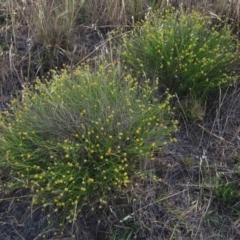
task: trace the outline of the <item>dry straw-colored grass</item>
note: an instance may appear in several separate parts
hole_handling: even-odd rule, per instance
[[[118,27],[122,27],[127,28],[141,19],[152,10],[159,8],[164,8],[171,3],[178,8],[183,3],[184,8],[193,8],[204,9],[212,15],[213,19],[224,19],[223,16],[234,24],[236,32],[240,22],[239,1],[235,0],[230,1],[224,0],[195,1],[169,0],[106,0],[101,1],[91,0],[71,0],[63,1],[25,0],[19,1],[15,0],[3,1],[0,1],[0,36],[1,40],[0,49],[0,82],[1,96],[5,96],[10,94],[15,94],[17,89],[26,82],[30,82],[38,75],[43,75],[50,69],[56,67],[61,67],[63,63],[74,64],[79,62],[87,56],[92,56],[91,52],[97,53],[95,46],[101,41],[105,41],[107,32]]]
[[[97,1],[93,0],[86,1],[82,0],[53,1],[35,0],[24,0],[22,1],[12,0],[0,2],[0,11],[1,17],[0,26],[1,30],[0,35],[1,40],[0,49],[1,53],[0,60],[0,81],[1,95],[7,95],[15,93],[18,88],[26,82],[31,82],[36,76],[43,75],[52,68],[57,67],[61,67],[63,63],[73,64],[77,63],[87,56],[92,56],[91,52],[97,53],[95,48],[101,40],[103,41],[108,31],[116,27],[132,25],[136,21],[144,17],[145,12],[153,5],[160,6],[164,0],[154,4],[153,1],[134,0],[136,1],[124,0],[120,1],[112,0]]]

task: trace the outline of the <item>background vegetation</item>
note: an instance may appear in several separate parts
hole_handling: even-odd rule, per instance
[[[238,73],[233,71],[236,64],[239,60],[238,47],[234,39],[228,26],[219,27],[209,24],[209,18],[194,11],[186,14],[182,11],[170,13],[161,11],[159,13],[149,17],[139,29],[125,37],[122,52],[125,61],[139,78],[146,77],[152,79],[159,78],[159,88],[164,89],[168,88],[171,93],[175,93],[179,95],[194,95],[203,100],[207,95],[220,87],[228,85],[235,81]]]
[[[240,238],[239,227],[239,134],[240,130],[239,67],[239,1],[210,0],[206,1],[125,0],[53,1],[12,0],[0,2],[0,101],[1,105],[0,140],[0,195],[0,239],[104,239],[236,239]],[[214,95],[208,89],[214,87]]]

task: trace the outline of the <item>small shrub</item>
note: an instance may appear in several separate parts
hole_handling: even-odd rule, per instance
[[[235,182],[229,182],[229,183],[222,185],[218,186],[215,191],[216,196],[222,200],[226,205],[232,206],[238,202],[239,202],[240,196],[238,189],[238,188]]]
[[[176,122],[170,119],[171,110],[169,106],[170,94],[160,104],[159,99],[153,98],[156,87],[150,86],[148,81],[141,85],[129,75],[120,74],[117,67],[109,65],[102,65],[97,73],[92,73],[88,67],[80,67],[70,74],[65,68],[60,75],[53,71],[54,78],[46,84],[36,81],[35,92],[26,90],[22,104],[12,102],[12,112],[3,112],[0,125],[1,131],[0,145],[1,155],[1,165],[11,167],[12,180],[9,185],[10,190],[19,187],[30,188],[33,192],[32,204],[53,205],[56,212],[62,210],[65,220],[74,221],[83,204],[94,204],[94,200],[102,205],[111,191],[118,191],[127,186],[134,172],[138,170],[139,161],[148,159],[154,160],[154,152],[167,144],[168,140],[175,141],[169,136],[176,127]]]
[[[181,99],[181,101],[178,100],[178,101],[175,108],[177,113],[180,112],[181,114],[181,118],[186,120],[189,121],[196,121],[203,120],[205,115],[206,106],[202,106],[204,105],[199,101],[200,100],[192,95],[184,99]]]
[[[230,30],[227,25],[218,30],[209,25],[208,17],[196,12],[186,13],[182,11],[166,11],[165,14],[155,13],[140,26],[136,27],[134,31],[124,37],[124,43],[122,49],[122,55],[123,59],[132,69],[135,74],[141,77],[144,75],[148,78],[154,79],[157,76],[160,80],[159,88],[169,88],[171,93],[175,93],[186,96],[190,93],[198,98],[205,98],[209,92],[216,89],[220,86],[224,86],[236,80],[236,74],[233,70],[233,66],[239,58],[237,53],[238,47],[235,39],[231,34]]]

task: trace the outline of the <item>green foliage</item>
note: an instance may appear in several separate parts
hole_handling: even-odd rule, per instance
[[[124,60],[132,69],[135,74],[141,77],[144,75],[149,79],[159,78],[160,88],[169,88],[171,93],[175,93],[185,96],[191,94],[199,98],[204,98],[210,92],[221,86],[227,85],[237,79],[233,67],[237,60],[239,60],[236,39],[232,36],[229,27],[225,26],[218,30],[211,26],[208,18],[197,12],[186,13],[182,11],[166,11],[165,14],[157,13],[149,17],[142,25],[135,28],[132,33],[125,35],[122,51],[122,56]]]
[[[216,188],[215,192],[218,197],[221,198],[224,203],[231,206],[239,201],[240,197],[239,191],[235,182],[230,182],[228,183],[220,186]]]
[[[100,66],[98,71],[92,73],[88,66],[80,67],[69,75],[67,68],[61,71],[61,75],[52,70],[53,80],[45,84],[36,80],[35,91],[25,90],[22,104],[12,102],[12,112],[4,112],[1,116],[0,129],[1,133],[0,144],[1,155],[0,160],[2,166],[10,167],[12,180],[8,188],[13,189],[19,187],[30,188],[33,193],[33,204],[54,205],[56,212],[62,210],[65,218],[70,221],[74,221],[83,204],[90,204],[92,200],[97,201],[101,206],[106,203],[108,193],[112,191],[120,191],[128,185],[135,171],[139,171],[139,162],[143,160],[155,160],[153,152],[160,149],[170,141],[175,141],[169,136],[176,128],[177,122],[170,119],[171,110],[169,106],[170,94],[165,95],[161,103],[154,97],[157,86],[149,86],[148,80],[141,85],[129,75],[120,74],[119,66],[109,64]]]

